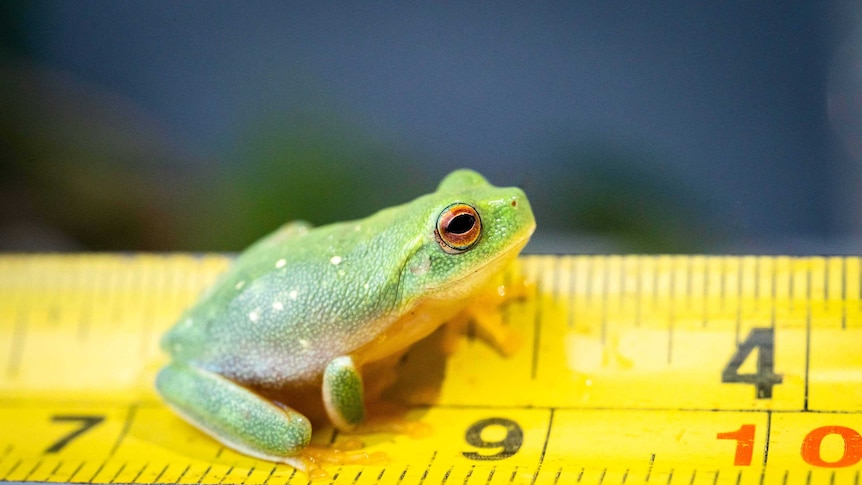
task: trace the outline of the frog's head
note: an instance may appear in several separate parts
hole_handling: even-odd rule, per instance
[[[415,223],[420,225],[414,247],[402,271],[401,281],[403,296],[409,299],[413,296],[453,299],[462,298],[481,287],[515,258],[528,241],[535,228],[535,220],[528,201],[522,190],[511,187],[502,188],[491,185],[479,174],[470,170],[457,170],[446,177],[435,192],[414,201],[412,211],[417,215]]]

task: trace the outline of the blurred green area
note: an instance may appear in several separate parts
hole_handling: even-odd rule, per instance
[[[244,247],[260,236],[289,220],[302,219],[317,225],[336,221],[363,217],[379,209],[406,201],[433,188],[436,182],[393,149],[374,142],[356,128],[310,114],[275,115],[256,125],[239,143],[235,163],[229,164],[219,173],[216,183],[205,199],[196,201],[200,208],[197,229],[188,241],[189,245],[236,249]]]
[[[4,3],[0,10],[0,225],[0,251],[237,251],[288,220],[303,219],[318,224],[360,217],[434,189],[440,178],[452,168],[427,163],[424,155],[383,140],[365,128],[333,115],[339,108],[297,112],[274,101],[266,112],[256,113],[226,145],[233,148],[220,160],[208,159],[193,153],[151,114],[122,95],[30,59],[25,50],[21,25],[26,3]],[[697,252],[719,237],[720,222],[711,217],[707,203],[671,175],[655,169],[662,161],[611,142],[574,143],[527,160],[512,180],[485,168],[485,175],[495,184],[522,185],[530,197],[539,220],[532,250],[543,252]],[[583,240],[600,242],[584,246]]]
[[[20,61],[1,65],[0,76],[5,87],[0,94],[0,155],[0,249],[19,251],[57,250],[166,251],[238,251],[287,220],[302,219],[318,224],[359,217],[432,190],[448,168],[424,165],[420,157],[380,141],[360,127],[326,114],[273,109],[238,132],[229,160],[201,160],[188,153],[159,123],[126,99],[87,84],[71,76]],[[523,185],[536,209],[539,229],[535,238],[541,241],[545,233],[564,234],[574,245],[537,246],[543,251],[584,250],[577,242],[582,234],[600,238],[598,250],[636,252],[694,252],[718,234],[706,202],[669,174],[651,169],[662,164],[640,152],[596,141],[572,145],[547,156],[551,163],[526,162],[520,180],[503,180],[493,172],[485,174],[496,184]]]
[[[7,66],[0,73],[7,87],[0,95],[4,108],[0,115],[3,154],[0,223],[9,249],[62,249],[105,250],[238,250],[287,220],[302,219],[318,224],[362,216],[380,208],[402,202],[432,187],[435,181],[416,171],[391,149],[372,142],[353,127],[309,114],[288,116],[275,114],[249,128],[237,143],[231,161],[195,160],[170,141],[172,137],[127,101],[97,91],[70,78],[30,66]]]

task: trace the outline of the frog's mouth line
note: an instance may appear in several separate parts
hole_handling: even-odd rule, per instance
[[[427,336],[435,329],[460,311],[461,305],[477,292],[486,289],[483,279],[489,279],[507,263],[514,259],[527,243],[535,227],[534,225],[515,238],[508,248],[487,261],[480,267],[463,276],[453,283],[443,284],[427,288],[427,294],[411,303],[395,320],[389,323],[380,335],[362,345],[353,355],[361,362],[374,362],[392,354],[394,349],[404,348]],[[474,284],[478,279],[481,284]],[[381,335],[389,336],[381,339]]]
[[[513,260],[526,245],[535,229],[535,224],[529,230],[525,231],[523,235],[513,240],[515,241],[510,247],[471,272],[465,275],[453,284],[432,286],[427,289],[433,293],[440,293],[431,298],[450,298],[461,293],[460,289],[471,284],[475,280],[496,269],[502,269],[502,264],[508,260]]]

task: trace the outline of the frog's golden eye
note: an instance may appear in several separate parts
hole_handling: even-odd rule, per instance
[[[455,203],[444,209],[438,217],[436,226],[435,235],[437,242],[444,251],[451,254],[463,253],[476,244],[480,238],[482,230],[482,224],[478,212],[470,205],[462,203]]]

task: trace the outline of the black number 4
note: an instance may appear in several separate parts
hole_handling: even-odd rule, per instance
[[[774,385],[782,383],[782,375],[774,373],[774,332],[772,328],[752,328],[745,340],[740,343],[736,351],[722,373],[722,383],[737,383],[754,384],[756,388],[756,399],[772,399],[772,389]],[[739,370],[754,349],[758,349],[757,358],[756,373],[740,374]]]
[[[53,415],[52,421],[57,422],[80,421],[81,426],[63,437],[45,450],[45,453],[56,453],[61,450],[73,440],[88,430],[105,420],[105,416],[81,416],[59,415]]]

